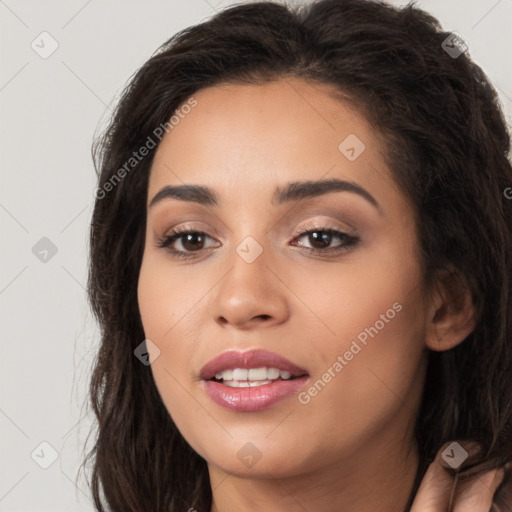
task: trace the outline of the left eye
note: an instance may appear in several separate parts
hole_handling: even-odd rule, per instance
[[[295,240],[307,237],[308,242],[312,245],[311,252],[320,253],[325,253],[338,252],[346,250],[357,243],[360,240],[356,237],[332,228],[312,228],[302,232],[301,235],[295,238]],[[336,237],[342,242],[334,247],[328,247]],[[299,246],[303,246],[301,242]]]
[[[335,229],[327,228],[309,228],[301,231],[292,241],[299,240],[306,237],[312,247],[307,247],[300,241],[298,245],[305,248],[309,252],[317,254],[324,254],[337,253],[348,250],[359,242],[359,238]],[[157,247],[160,248],[166,248],[171,255],[180,258],[191,258],[196,256],[192,253],[198,253],[205,248],[205,241],[212,238],[204,232],[184,229],[176,229],[159,241]],[[340,243],[334,247],[329,247],[334,239],[340,239]],[[181,248],[172,247],[178,242],[181,244]]]

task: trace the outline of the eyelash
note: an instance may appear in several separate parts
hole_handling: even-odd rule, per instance
[[[320,232],[339,237],[343,242],[341,246],[333,248],[324,249],[306,248],[308,252],[321,255],[346,252],[356,245],[360,240],[359,238],[333,228],[326,226],[305,226],[299,230],[294,239],[301,238],[305,235],[315,232]],[[198,257],[193,253],[200,253],[203,249],[191,252],[179,251],[170,247],[175,241],[189,234],[197,234],[212,238],[204,232],[183,227],[181,228],[176,228],[158,240],[157,247],[161,249],[166,249],[173,257],[186,259]]]

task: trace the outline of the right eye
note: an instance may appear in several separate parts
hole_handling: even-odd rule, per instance
[[[166,234],[163,238],[158,241],[157,248],[165,248],[173,257],[182,258],[188,258],[195,257],[193,253],[198,253],[204,249],[204,244],[206,239],[211,239],[210,236],[203,232],[186,228],[177,228]],[[177,250],[174,246],[177,241],[183,248]]]

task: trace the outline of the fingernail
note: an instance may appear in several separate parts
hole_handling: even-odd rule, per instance
[[[498,486],[502,484],[500,483],[503,483],[506,473],[504,469],[505,468],[499,468],[496,474],[495,479],[495,480],[499,481]]]
[[[494,493],[499,486],[500,486],[504,479],[505,475],[505,470],[502,468],[498,468],[488,472],[489,478],[490,480],[491,475],[494,475],[491,482],[491,487]]]

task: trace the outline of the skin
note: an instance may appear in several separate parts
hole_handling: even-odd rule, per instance
[[[430,466],[422,481],[414,502],[411,508],[411,512],[476,512],[489,511],[492,503],[494,494],[504,478],[505,474],[504,469],[494,469],[454,487],[454,479],[442,468],[447,466],[441,456],[445,446],[439,450],[436,458]],[[467,452],[471,453],[471,448],[466,445]],[[451,497],[453,489],[453,499]]]
[[[333,96],[330,87],[296,79],[282,79],[262,85],[227,84],[205,89],[194,95],[198,103],[162,140],[155,156],[148,187],[148,204],[165,185],[197,184],[213,188],[220,200],[216,207],[169,198],[148,207],[145,248],[138,285],[138,300],[145,333],[160,352],[149,346],[154,379],[164,404],[187,442],[207,461],[213,493],[212,512],[255,511],[395,512],[404,509],[419,461],[412,434],[425,376],[427,349],[448,350],[471,333],[473,309],[469,299],[453,307],[443,287],[430,294],[424,285],[413,205],[395,184],[376,132],[357,111]],[[203,365],[225,350],[261,348],[276,352],[308,371],[310,377],[303,389],[307,391],[347,351],[358,334],[375,324],[397,302],[403,307],[307,404],[300,403],[295,395],[259,412],[233,412],[216,405],[205,392],[198,375]],[[344,190],[280,205],[271,203],[274,189],[290,182],[337,178],[362,186],[379,203],[379,209],[359,195]],[[357,235],[359,242],[341,252],[312,255],[311,248],[322,246],[309,235],[299,235],[296,230],[305,226],[335,229]],[[433,468],[416,501],[414,512],[445,510],[444,504],[427,501],[438,494],[446,498],[446,483]],[[157,248],[160,239],[176,226],[206,233],[205,242],[179,239],[171,247],[191,255],[191,259],[177,259],[165,248]],[[365,144],[365,150],[352,162],[337,147],[351,133]],[[256,240],[263,252],[249,264],[235,250],[248,235]],[[250,441],[262,457],[250,468],[237,457],[238,451]],[[343,241],[333,235],[327,247],[339,247]]]

